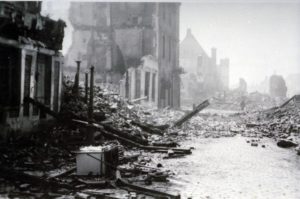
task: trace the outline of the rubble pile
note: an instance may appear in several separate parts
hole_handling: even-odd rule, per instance
[[[211,107],[215,109],[224,110],[241,110],[241,103],[244,102],[245,104],[244,110],[248,111],[259,111],[271,108],[272,107],[276,106],[281,103],[283,99],[279,99],[273,98],[266,94],[263,94],[258,92],[254,92],[247,94],[242,95],[239,93],[232,91],[230,93],[226,94],[226,97],[215,97],[211,99],[212,105]]]
[[[107,177],[90,176],[82,177],[76,175],[75,157],[78,150],[89,151],[99,148],[109,148],[112,144],[118,146],[118,157],[114,157],[117,161],[119,166],[112,169],[119,170],[121,175],[127,178],[133,182],[137,179],[141,179],[146,185],[156,181],[166,181],[171,172],[162,169],[162,164],[156,164],[157,160],[153,162],[154,157],[148,158],[142,155],[145,151],[156,152],[162,152],[164,157],[170,158],[179,154],[183,155],[191,152],[187,150],[176,149],[172,150],[170,148],[179,145],[173,141],[164,133],[165,125],[159,126],[154,126],[159,123],[146,123],[148,116],[158,114],[154,111],[150,112],[140,106],[131,104],[113,93],[95,86],[94,91],[94,96],[93,117],[90,125],[79,125],[73,122],[74,119],[83,123],[88,120],[88,107],[83,89],[79,87],[79,95],[74,94],[73,89],[73,85],[71,81],[66,81],[64,89],[64,99],[61,111],[57,117],[57,122],[53,127],[34,133],[29,137],[19,139],[1,149],[0,162],[1,172],[0,181],[4,181],[8,186],[0,190],[4,193],[3,197],[12,197],[14,194],[18,196],[23,195],[25,189],[29,198],[44,197],[63,197],[68,196],[75,198],[82,198],[78,195],[84,192],[85,198],[90,197],[95,195],[85,191],[94,187],[101,188],[115,188],[119,186],[126,187],[128,184],[121,178],[117,178],[120,185],[116,186],[115,183],[116,176],[114,174]],[[88,146],[87,137],[87,133],[93,124],[95,127],[94,132],[95,146]],[[122,141],[124,140],[134,145],[120,144],[116,139]],[[106,141],[109,139],[104,139],[103,135],[107,136],[114,141]],[[106,194],[101,192],[97,196],[103,196]],[[135,149],[134,153],[130,152],[129,149]],[[133,188],[139,190],[139,186]],[[84,146],[88,148],[81,148]]]
[[[151,123],[159,125],[168,124],[172,127],[166,131],[164,140],[168,138],[179,142],[183,140],[189,139],[193,139],[195,137],[210,138],[230,137],[234,136],[241,131],[240,122],[238,122],[241,118],[234,116],[230,117],[220,114],[204,113],[200,113],[194,116],[189,120],[182,125],[177,127],[172,126],[172,123],[182,117],[186,112],[179,110],[174,110],[165,109],[161,110],[152,110],[150,114],[145,117],[147,121],[151,121]],[[161,136],[152,135],[151,138],[157,140],[161,139]]]
[[[141,127],[145,122],[143,115],[148,114],[145,110],[141,112],[141,107],[131,104],[127,101],[123,100],[120,96],[105,89],[95,86],[94,89],[94,105],[93,122],[97,123],[102,122],[106,125],[107,129],[111,130],[108,126],[112,127],[116,130],[128,135],[129,137],[137,140],[143,143],[148,143],[148,138],[149,134]],[[79,119],[87,121],[88,115],[88,107],[85,102],[84,90],[81,87],[79,96],[75,96],[72,92],[72,82],[67,82],[65,89],[65,100],[62,106],[61,116],[62,114],[64,118],[68,118]],[[162,134],[162,131],[157,133]]]
[[[75,166],[74,161],[74,156],[66,149],[62,146],[58,146],[55,142],[56,138],[50,140],[51,136],[45,131],[40,132],[36,132],[29,138],[17,140],[12,143],[1,147],[0,164],[0,181],[5,183],[6,186],[1,188],[2,195],[0,194],[1,198],[13,198],[22,196],[30,198],[58,196],[60,194],[52,194],[55,192],[65,193],[70,191],[65,189],[73,185],[71,182],[66,182],[55,179],[53,177],[64,173],[68,171],[74,170]]]
[[[274,138],[277,142],[277,146],[286,148],[291,147],[298,146],[300,142],[300,106],[296,103],[291,102],[283,107],[277,107],[264,111],[259,112],[252,114],[244,115],[245,126],[245,130],[243,135],[249,137],[257,137],[261,138],[265,137]],[[296,149],[300,155],[299,150],[300,149],[296,148]]]
[[[251,137],[251,146],[265,145],[259,140],[264,137],[269,137],[277,139],[279,147],[290,147],[299,145],[300,117],[299,113],[300,109],[299,105],[290,103],[284,107],[271,109],[264,111],[240,112],[230,115],[207,113],[196,113],[208,106],[209,102],[202,102],[190,112],[168,109],[152,109],[136,104],[132,104],[113,92],[96,86],[94,88],[94,96],[93,117],[89,118],[89,109],[84,90],[79,87],[79,94],[74,94],[72,81],[65,81],[64,97],[61,112],[55,116],[58,120],[54,126],[33,134],[25,140],[20,139],[1,149],[0,162],[2,176],[0,180],[8,184],[4,189],[9,189],[4,196],[22,195],[25,189],[29,197],[63,197],[68,196],[72,198],[99,196],[107,194],[102,191],[93,192],[89,191],[94,188],[119,188],[127,190],[134,190],[138,192],[163,195],[167,195],[171,198],[178,198],[176,196],[151,190],[146,190],[140,186],[150,185],[154,182],[167,182],[169,177],[174,173],[163,166],[162,160],[181,157],[191,153],[191,149],[183,149],[177,148],[179,142],[197,137],[204,138],[211,138],[230,137],[240,134],[246,137]],[[105,163],[107,169],[112,171],[109,176],[76,176],[75,156],[78,151],[88,154],[95,152],[108,152],[109,164]],[[88,132],[93,131],[94,144],[90,145],[88,141]],[[117,148],[117,154],[109,152],[111,148]],[[92,157],[97,161],[103,163],[102,160]]]

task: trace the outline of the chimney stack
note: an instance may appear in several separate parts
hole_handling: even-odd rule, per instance
[[[187,36],[191,36],[192,35],[191,30],[189,27],[187,30]]]

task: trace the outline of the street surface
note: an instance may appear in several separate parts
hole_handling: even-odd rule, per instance
[[[204,139],[198,138],[186,141],[181,145],[186,146],[194,146],[195,148],[192,155],[177,159],[169,159],[164,161],[164,166],[171,169],[177,174],[171,180],[170,190],[178,190],[184,198],[190,197],[195,198],[268,198],[286,198],[293,199],[300,198],[300,156],[298,156],[290,149],[284,149],[277,147],[275,142],[267,138],[262,139],[267,148],[257,147],[253,147],[245,141],[249,138],[238,136],[234,137],[214,139],[215,138]]]

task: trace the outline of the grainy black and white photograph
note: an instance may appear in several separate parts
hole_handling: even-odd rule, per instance
[[[190,199],[300,199],[300,0],[129,0],[74,0],[2,1],[0,3],[0,199]]]

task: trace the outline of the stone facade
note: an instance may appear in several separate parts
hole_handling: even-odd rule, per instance
[[[91,65],[96,66],[96,82],[120,84],[120,93],[132,101],[150,94],[149,89],[151,87],[156,97],[155,104],[159,107],[171,106],[176,107],[180,106],[179,50],[179,3],[120,3],[98,2],[85,3],[73,2],[70,9],[70,20],[74,28],[73,37],[73,43],[67,55],[66,64],[71,68],[75,67],[75,60],[82,60],[83,71]],[[151,72],[145,69],[150,67],[145,67],[146,59],[151,63]],[[158,85],[154,89],[151,82],[154,75]],[[145,102],[153,103],[151,96],[147,96]],[[153,69],[152,65],[157,65],[157,69]]]

